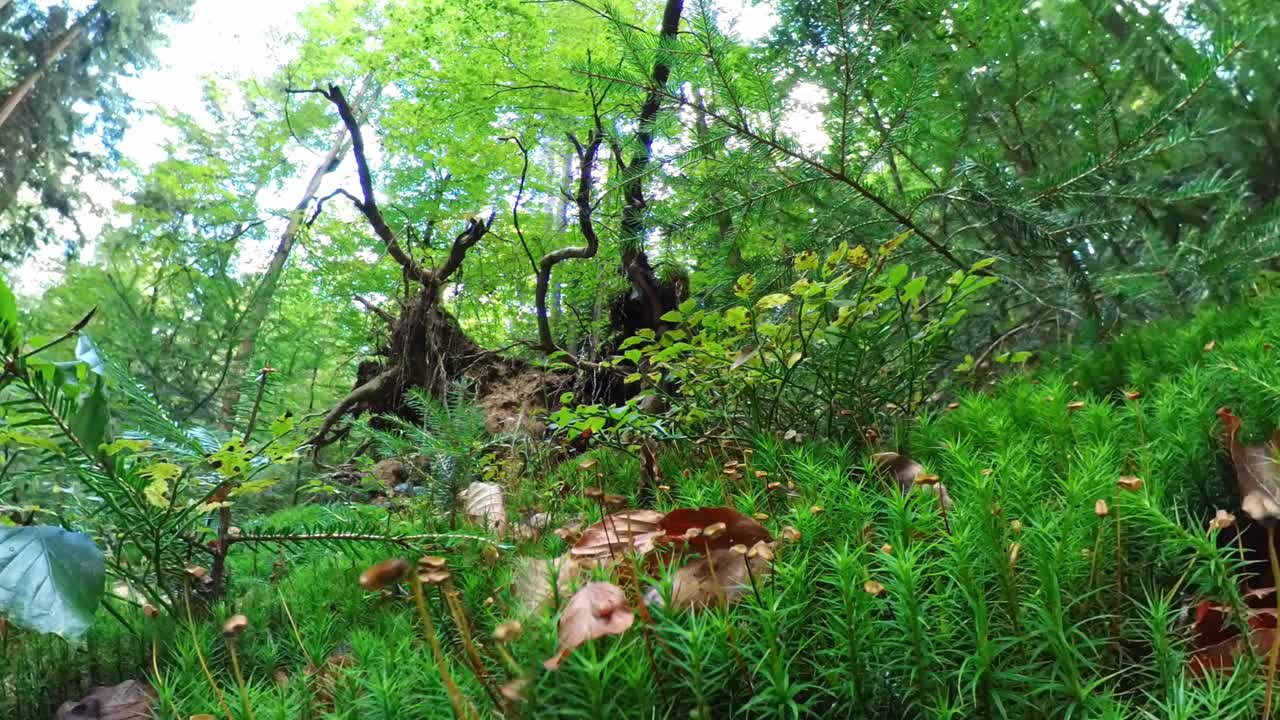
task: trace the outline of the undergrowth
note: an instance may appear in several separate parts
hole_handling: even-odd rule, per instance
[[[861,450],[761,436],[739,444],[667,448],[660,462],[669,489],[658,493],[658,510],[728,504],[760,519],[775,534],[792,525],[800,535],[736,604],[691,612],[652,607],[625,636],[601,638],[576,649],[555,672],[540,667],[557,650],[555,609],[522,616],[510,591],[517,558],[560,556],[567,546],[553,533],[493,553],[485,543],[458,543],[446,556],[488,671],[500,682],[515,676],[500,658],[505,651],[531,679],[514,716],[641,718],[803,717],[876,718],[1231,718],[1256,716],[1263,701],[1262,660],[1242,656],[1235,670],[1198,676],[1187,669],[1193,636],[1187,609],[1203,598],[1243,608],[1241,557],[1206,528],[1216,508],[1232,508],[1232,483],[1214,410],[1228,404],[1246,421],[1246,435],[1260,438],[1280,423],[1278,300],[1262,298],[1247,306],[1154,326],[1095,349],[1008,377],[991,392],[963,395],[951,408],[920,418],[896,447],[942,478],[953,504],[946,514],[931,495],[897,492]],[[251,624],[235,645],[248,688],[243,704],[218,623],[175,617],[122,616],[139,632],[135,639],[112,618],[101,618],[89,642],[116,644],[118,664],[140,666],[157,690],[156,718],[183,718],[199,713],[255,719],[450,717],[449,695],[406,587],[370,592],[356,584],[361,571],[394,551],[360,546],[335,551],[304,547],[231,557],[232,599],[206,610],[216,620],[242,612]],[[576,460],[564,463],[540,480],[524,478],[507,505],[550,512],[553,525],[599,519],[599,507],[579,492],[588,483],[636,500],[638,466],[625,455],[599,449],[586,476]],[[0,717],[41,717],[40,697],[63,696],[65,686],[126,676],[128,671],[68,672],[50,666],[83,667],[77,651],[33,652],[49,642],[9,633],[0,674]],[[427,604],[448,659],[449,674],[482,715],[500,706],[465,660],[465,641],[440,594],[428,588]],[[337,505],[287,510],[260,523],[307,523],[344,510]],[[364,508],[390,530],[431,525],[423,514]],[[492,639],[493,628],[512,617],[522,619],[525,631],[507,645]],[[747,462],[740,479],[722,471],[728,459]],[[659,594],[670,593],[670,576],[650,580]]]

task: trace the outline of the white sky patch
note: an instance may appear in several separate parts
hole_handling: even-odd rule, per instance
[[[781,126],[783,132],[797,141],[805,153],[812,155],[822,152],[830,143],[830,138],[823,126],[826,116],[822,110],[830,100],[830,93],[824,88],[811,82],[798,82],[788,98]]]
[[[723,31],[734,34],[745,42],[754,43],[763,40],[778,22],[778,18],[772,3],[767,0],[715,0],[714,5],[720,21],[719,25]]]

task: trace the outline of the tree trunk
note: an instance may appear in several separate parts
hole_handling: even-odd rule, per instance
[[[639,115],[637,136],[639,148],[626,167],[628,176],[624,185],[624,203],[621,222],[621,271],[627,277],[647,308],[644,326],[661,331],[661,316],[666,310],[660,296],[658,279],[650,264],[645,246],[645,212],[644,179],[652,156],[653,134],[663,95],[663,89],[670,77],[670,68],[663,53],[665,47],[676,41],[683,8],[683,0],[667,0],[664,9],[659,38],[659,49],[651,77],[652,87],[647,94]]]
[[[66,29],[48,49],[38,63],[12,91],[0,106],[0,128],[3,128],[13,115],[20,104],[31,92],[47,70],[66,52],[68,48],[86,33],[89,21],[103,9],[100,4],[94,6],[80,17],[71,27]],[[8,0],[0,0],[0,7],[2,9]]]
[[[338,167],[350,144],[350,140],[345,127],[339,127],[334,136],[330,149],[316,166],[298,204],[290,215],[268,267],[238,328],[239,339],[229,374],[231,381],[223,396],[221,414],[224,427],[230,427],[234,420],[235,408],[240,398],[241,385],[240,380],[246,373],[255,348],[257,335],[269,314],[274,294],[305,217],[307,208],[318,192],[323,179]],[[357,95],[357,107],[365,100],[372,85],[371,78],[366,78],[364,85]]]

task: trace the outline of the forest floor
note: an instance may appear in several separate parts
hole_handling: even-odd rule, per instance
[[[1258,717],[1266,698],[1275,600],[1263,531],[1240,510],[1224,418],[1243,418],[1237,451],[1270,434],[1280,418],[1280,366],[1272,348],[1280,339],[1280,301],[1265,298],[1244,306],[1166,322],[1004,379],[990,390],[964,394],[876,449],[901,453],[909,487],[943,483],[946,492],[898,492],[898,483],[878,470],[886,457],[825,444],[758,437],[739,443],[665,448],[658,461],[667,482],[652,517],[633,514],[625,531],[600,525],[604,500],[585,486],[632,501],[641,468],[629,455],[601,449],[503,489],[505,533],[472,527],[473,536],[436,548],[449,577],[385,583],[359,581],[371,565],[401,555],[412,565],[417,553],[359,544],[234,554],[227,600],[165,618],[123,613],[132,630],[101,614],[83,647],[8,631],[0,664],[0,718],[44,718],[94,685],[145,679],[155,690],[153,717],[301,718],[552,717]],[[414,532],[441,528],[441,518],[421,502],[402,497],[383,506],[347,501],[287,508],[244,523],[242,531],[346,522]],[[672,534],[676,515],[701,512],[692,525],[728,524],[680,553],[613,560],[614,542],[639,548],[645,532]],[[576,592],[589,580],[621,590],[618,605],[575,615]],[[250,627],[232,641],[223,637],[222,619],[244,614]],[[575,552],[599,560],[590,569],[564,560]],[[521,523],[535,510],[548,514],[534,527]]]

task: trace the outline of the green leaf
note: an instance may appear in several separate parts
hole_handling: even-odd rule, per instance
[[[987,257],[976,262],[970,267],[970,272],[976,272],[992,265],[998,260],[994,257]]]
[[[38,632],[56,634],[71,641],[82,638],[90,626],[104,590],[105,578],[105,557],[87,535],[48,525],[0,529],[0,614],[15,624]]]
[[[880,284],[887,288],[892,288],[897,286],[906,278],[909,271],[908,266],[904,264],[898,264],[889,268],[880,280]]]
[[[270,426],[270,430],[273,437],[280,437],[292,431],[294,424],[294,417],[292,411],[286,411],[276,418]]]
[[[904,301],[909,302],[918,297],[923,290],[927,282],[927,276],[920,276],[913,279],[904,286],[902,293],[902,297]]]
[[[120,438],[108,444],[101,445],[99,449],[109,457],[113,456],[127,450],[133,453],[141,452],[150,447],[151,443],[149,440],[141,439]]]
[[[8,431],[10,432],[0,433],[0,444],[8,444],[10,443],[43,449],[56,453],[61,453],[61,447],[52,439],[45,437],[32,435],[14,431]]]
[[[6,283],[0,278],[0,350],[7,354],[15,352],[21,343],[20,328],[18,322],[18,308],[16,298]]]
[[[683,313],[677,310],[670,310],[660,316],[660,320],[665,322],[678,323],[683,321],[684,317]]]
[[[147,479],[166,483],[177,479],[182,473],[182,468],[176,464],[164,462],[150,464],[140,471],[139,475]]]
[[[69,423],[72,432],[89,452],[94,452],[105,442],[109,417],[109,411],[105,389],[105,378],[98,376],[92,391],[81,403]]]
[[[816,269],[818,262],[817,254],[811,250],[805,250],[797,255],[794,263],[796,272],[805,273]]]

